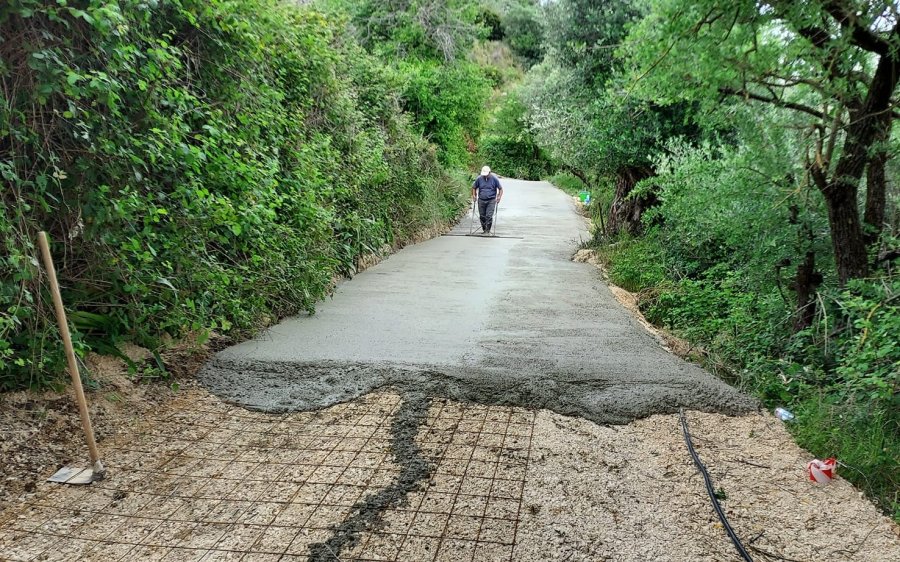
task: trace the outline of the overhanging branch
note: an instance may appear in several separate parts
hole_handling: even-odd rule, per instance
[[[891,49],[890,43],[866,27],[860,24],[859,20],[855,13],[849,9],[844,3],[833,0],[829,0],[823,3],[825,10],[837,21],[841,28],[850,33],[853,44],[863,49],[877,54],[884,55],[888,54]]]
[[[811,107],[801,104],[784,100],[773,96],[765,96],[748,91],[744,89],[740,90],[728,87],[720,87],[719,92],[726,95],[735,96],[771,104],[776,106],[801,112],[818,118],[823,120],[827,118],[826,114]]]

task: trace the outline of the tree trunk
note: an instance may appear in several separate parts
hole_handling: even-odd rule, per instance
[[[884,145],[889,138],[892,122],[889,115],[881,125],[881,129],[876,139],[877,146],[876,151],[869,161],[866,173],[866,201],[864,215],[864,240],[869,247],[878,241],[884,224],[886,200],[886,181],[885,166],[888,159],[887,149]]]
[[[590,185],[587,176],[584,171],[574,167],[566,165],[563,165],[563,169],[567,171],[573,175],[581,180],[585,185],[588,189]]]
[[[627,233],[631,235],[640,235],[643,226],[641,220],[644,211],[657,204],[658,200],[655,195],[651,193],[638,197],[630,197],[631,193],[638,182],[653,175],[652,169],[645,167],[628,166],[619,170],[616,177],[616,192],[609,211],[608,230],[609,235],[617,235],[621,233]]]
[[[864,102],[859,108],[850,110],[850,121],[841,155],[830,181],[821,188],[828,210],[834,253],[840,284],[845,285],[848,280],[867,276],[868,264],[862,226],[857,205],[857,189],[869,157],[869,151],[883,130],[884,120],[890,118],[891,98],[900,76],[894,56],[882,55],[880,59]]]
[[[804,261],[798,265],[794,284],[797,300],[797,308],[793,327],[795,333],[800,331],[812,325],[816,313],[815,288],[821,281],[821,276],[815,272],[815,253],[811,250],[807,250]]]
[[[865,277],[868,272],[868,265],[866,248],[856,199],[856,185],[846,182],[836,182],[823,192],[828,213],[832,244],[840,285],[844,286],[849,279]]]

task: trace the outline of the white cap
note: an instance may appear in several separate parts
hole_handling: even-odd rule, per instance
[[[488,176],[492,170],[487,166],[486,165],[482,167],[481,171],[481,175],[484,176]]]

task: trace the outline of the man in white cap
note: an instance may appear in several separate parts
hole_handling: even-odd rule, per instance
[[[473,201],[477,198],[480,220],[483,233],[487,234],[491,232],[494,213],[497,205],[502,198],[503,190],[498,178],[492,174],[490,168],[485,165],[481,170],[481,174],[475,181],[473,185],[472,195]]]

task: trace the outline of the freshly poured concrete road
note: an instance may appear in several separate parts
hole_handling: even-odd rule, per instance
[[[734,413],[754,408],[753,401],[702,370],[665,351],[614,298],[594,266],[570,261],[580,242],[589,238],[585,222],[576,212],[571,198],[548,183],[504,180],[505,195],[499,209],[497,237],[469,237],[469,215],[448,235],[406,248],[338,287],[333,297],[319,304],[315,315],[294,317],[276,325],[254,340],[224,350],[201,372],[201,379],[217,394],[252,408],[281,411],[319,408],[390,385],[463,400],[546,408],[603,423],[619,423],[657,413],[675,412],[679,407]]]

